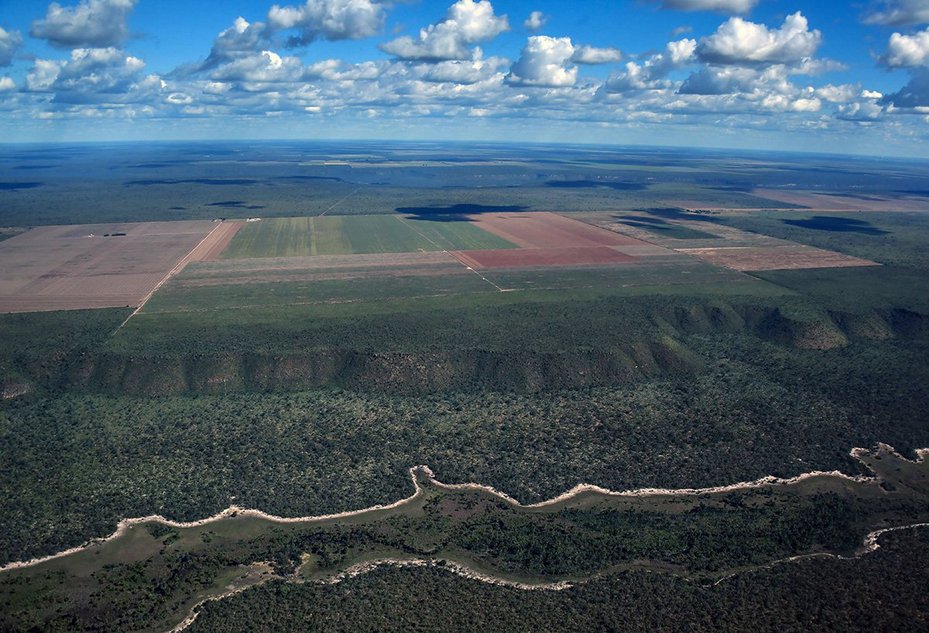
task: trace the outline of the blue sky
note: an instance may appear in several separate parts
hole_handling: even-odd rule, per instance
[[[63,0],[58,3],[0,0],[0,135],[11,141],[281,138],[359,138],[558,141],[751,148],[929,156],[929,0],[863,0],[859,2],[796,0],[541,0],[526,2],[507,0],[384,1],[380,0],[185,0]]]

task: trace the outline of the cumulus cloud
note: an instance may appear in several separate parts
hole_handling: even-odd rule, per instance
[[[556,38],[547,36],[530,36],[516,63],[512,66],[506,79],[509,84],[521,86],[554,87],[572,86],[576,83],[578,71],[576,67],[569,65],[575,53],[575,49],[569,37]]]
[[[751,22],[737,17],[731,18],[719,27],[714,34],[701,40],[698,49],[698,54],[702,61],[717,64],[793,64],[813,55],[821,44],[822,36],[820,30],[810,30],[808,20],[798,11],[787,17],[783,25],[778,29],[770,29],[764,25]]]
[[[866,23],[898,26],[925,23],[929,22],[929,0],[887,0],[881,3],[881,8],[867,15],[865,19]]]
[[[157,75],[144,75],[145,62],[114,47],[103,48],[81,48],[72,50],[69,60],[36,60],[26,78],[26,87],[29,92],[53,93],[53,104],[112,104],[149,103],[167,86]]]
[[[468,85],[489,79],[497,73],[501,67],[506,65],[507,61],[501,58],[492,58],[485,60],[480,59],[463,61],[451,60],[422,66],[422,80],[433,82],[444,82]]]
[[[524,22],[524,28],[531,32],[535,32],[544,27],[549,18],[540,11],[533,11]]]
[[[12,78],[8,76],[2,76],[0,79],[0,92],[11,92],[16,90],[16,86]]]
[[[385,15],[385,8],[375,0],[307,0],[305,4],[295,7],[274,5],[269,11],[267,19],[269,27],[276,31],[296,29],[300,33],[288,39],[288,45],[293,47],[306,45],[320,38],[334,41],[360,39],[375,35],[382,28]]]
[[[758,0],[652,0],[660,3],[662,8],[684,11],[715,11],[719,12],[743,14],[752,10],[758,2]]]
[[[254,82],[258,83],[281,82],[295,82],[302,78],[305,70],[302,62],[299,58],[290,56],[283,57],[272,51],[263,51],[258,53],[237,59],[216,69],[210,73],[210,79],[216,82]]]
[[[863,122],[871,122],[880,119],[884,112],[884,108],[880,105],[872,101],[861,101],[839,106],[836,115],[840,120]]]
[[[54,2],[50,4],[45,17],[33,22],[30,33],[33,37],[45,39],[53,46],[60,48],[97,48],[115,46],[128,37],[127,19],[138,0],[83,0],[75,7],[64,7]]]
[[[708,95],[719,95],[743,92],[749,92],[755,89],[760,80],[759,72],[751,68],[741,67],[724,66],[722,67],[706,67],[690,75],[683,83],[678,90],[679,94]]]
[[[881,58],[882,63],[892,68],[905,68],[923,66],[929,66],[929,27],[925,30],[911,35],[906,35],[899,33],[893,33],[890,38],[887,51]]]
[[[603,86],[603,90],[607,93],[621,93],[633,91],[666,89],[671,85],[665,78],[671,71],[685,67],[696,61],[697,42],[692,39],[686,38],[668,43],[663,51],[653,55],[642,63],[628,62],[622,71],[611,74]]]
[[[7,31],[0,27],[0,67],[4,67],[10,65],[16,52],[22,44],[22,35],[17,31]]]
[[[603,48],[582,45],[576,47],[570,61],[578,64],[593,65],[612,63],[618,62],[622,60],[622,54],[620,50],[611,47]]]
[[[234,58],[238,53],[252,53],[267,45],[270,32],[266,25],[260,22],[250,23],[240,15],[231,27],[221,32],[217,37],[212,48],[210,58],[218,60]]]
[[[400,59],[427,61],[456,60],[465,60],[472,57],[471,45],[493,39],[510,28],[507,16],[496,16],[490,0],[459,0],[448,9],[446,17],[438,23],[421,29],[417,38],[403,36],[381,46],[382,50]]]

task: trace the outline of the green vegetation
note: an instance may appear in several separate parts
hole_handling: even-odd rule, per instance
[[[473,567],[496,578],[533,582],[587,577],[598,572],[642,568],[666,571],[707,582],[791,556],[827,552],[852,554],[875,526],[906,525],[929,518],[929,464],[912,464],[887,453],[865,458],[877,469],[878,481],[853,484],[840,478],[825,476],[789,486],[773,486],[725,493],[669,496],[613,497],[591,491],[542,508],[515,507],[500,497],[484,490],[448,490],[418,472],[418,494],[394,508],[371,510],[348,518],[313,520],[282,524],[239,514],[194,527],[174,527],[152,522],[132,527],[114,540],[27,569],[7,571],[0,578],[0,600],[9,628],[125,630],[158,630],[177,623],[200,597],[220,594],[230,582],[244,587],[268,581],[272,576],[290,581],[327,580],[361,562],[387,558],[426,559],[442,567],[448,561]]]
[[[223,258],[279,257],[453,250],[513,248],[512,244],[479,228],[467,221],[432,221],[412,219],[397,215],[363,216],[359,215],[270,219],[250,223],[241,229],[223,254]]]
[[[615,489],[707,486],[821,470],[864,471],[847,450],[886,441],[907,454],[929,444],[925,407],[929,370],[929,222],[923,214],[826,214],[807,211],[679,214],[676,206],[762,208],[772,203],[745,193],[758,185],[821,182],[827,159],[744,166],[730,157],[674,158],[615,151],[461,149],[460,165],[412,151],[400,161],[389,150],[345,148],[352,166],[322,165],[334,149],[257,146],[247,164],[214,147],[160,150],[158,161],[117,148],[98,153],[79,148],[34,189],[5,192],[2,224],[262,216],[242,231],[222,261],[193,264],[113,337],[127,310],[0,316],[0,562],[50,554],[112,532],[121,518],[159,513],[178,520],[199,520],[235,503],[288,517],[337,512],[393,501],[409,494],[408,467],[428,463],[444,482],[484,482],[529,503],[552,497],[583,481]],[[192,630],[552,629],[553,624],[592,630],[848,630],[916,629],[926,618],[926,534],[888,534],[886,548],[856,561],[808,560],[742,574],[711,588],[702,582],[798,552],[850,552],[872,526],[914,521],[927,514],[925,497],[897,504],[908,485],[897,479],[875,498],[850,484],[804,489],[795,495],[751,494],[623,507],[573,507],[536,515],[485,502],[442,503],[366,525],[274,526],[241,517],[190,531],[153,523],[135,529],[114,561],[75,557],[85,565],[0,578],[0,629],[166,628],[193,603],[230,585],[251,590],[207,607]],[[277,270],[274,256],[509,247],[460,218],[469,213],[523,210],[575,211],[636,220],[657,237],[709,239],[677,219],[724,224],[879,261],[879,268],[737,273],[681,256],[652,258],[644,265],[466,273],[437,263],[320,269],[298,259]],[[441,569],[451,560],[515,581],[597,576],[567,593],[527,592],[466,581]],[[378,571],[334,585],[287,582],[330,577],[354,562],[386,555],[434,559],[430,568]],[[833,185],[885,189],[889,170],[874,162],[867,174],[859,167],[829,172]],[[890,166],[901,189],[927,190],[925,169]],[[636,564],[671,574],[637,572]]]
[[[722,221],[737,228],[844,253],[888,265],[896,269],[929,270],[929,251],[925,248],[929,237],[929,215],[921,213],[860,212],[856,213],[800,212],[781,212],[761,211],[749,214],[727,214],[722,217]],[[862,224],[848,228],[843,222],[836,225],[812,221],[816,218],[850,219]]]

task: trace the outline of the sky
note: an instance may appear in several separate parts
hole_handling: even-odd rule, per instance
[[[355,139],[567,142],[835,152],[893,156],[929,156],[929,0],[529,0],[283,0],[278,3],[259,0],[0,0],[0,141],[29,142],[206,139]]]

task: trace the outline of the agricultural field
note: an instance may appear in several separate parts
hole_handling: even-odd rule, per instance
[[[3,242],[0,249],[0,312],[27,312],[137,306],[196,248],[222,225],[202,222],[160,223],[64,226],[35,228]]]
[[[376,216],[338,216],[274,219],[248,223],[233,240],[222,256],[229,259],[263,257],[291,257],[325,255],[386,253],[512,248],[513,244],[481,230],[468,221],[458,218],[442,221],[419,220],[397,215]]]
[[[569,613],[580,629],[670,629],[669,604],[697,630],[743,630],[757,621],[813,630],[826,620],[842,630],[924,620],[926,530],[906,527],[929,519],[925,482],[929,367],[929,214],[920,209],[929,180],[919,163],[772,155],[750,163],[737,154],[574,148],[457,147],[454,158],[428,146],[350,143],[329,145],[183,146],[97,150],[23,148],[0,157],[0,251],[0,350],[0,549],[0,567],[77,549],[74,555],[0,572],[0,630],[167,630],[190,614],[189,631],[268,627],[386,630],[398,621],[448,623],[448,613],[483,630],[548,628]]]

